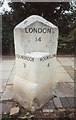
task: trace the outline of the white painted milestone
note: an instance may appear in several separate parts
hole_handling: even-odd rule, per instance
[[[55,69],[56,71],[56,58],[57,46],[58,40],[57,42],[58,34],[58,28],[50,22],[41,17],[36,15],[32,15],[23,21],[15,27],[14,32],[15,51],[16,59],[16,71],[14,81],[13,83],[14,99],[17,101],[25,108],[32,111],[38,109],[48,101],[52,96],[52,94],[56,84]]]

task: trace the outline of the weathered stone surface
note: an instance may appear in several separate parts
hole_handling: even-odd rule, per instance
[[[73,82],[73,80],[70,75],[65,72],[60,72],[62,73],[57,72],[56,74],[56,78],[57,82]],[[58,70],[60,68],[55,69]],[[66,80],[66,78],[67,78],[67,79]]]
[[[53,112],[55,110],[51,109],[43,109],[43,112]]]
[[[19,109],[20,111],[19,107],[15,107],[11,108],[10,112],[10,116],[14,115],[18,115],[19,113]]]
[[[66,97],[60,97],[60,99],[64,108],[70,108],[71,107]]]
[[[54,103],[56,108],[62,108],[62,104],[59,98],[57,97],[53,99]]]
[[[1,100],[5,101],[8,100],[12,100],[13,96],[13,86],[11,85],[6,85],[6,86],[5,90],[1,98]]]
[[[35,15],[33,15],[23,21],[15,27],[14,32],[15,49],[16,61],[16,70],[14,79],[13,83],[14,95],[14,99],[18,101],[22,106],[32,111],[33,110],[38,109],[46,102],[52,97],[52,94],[54,87],[55,89],[56,81],[55,77],[56,73],[55,74],[56,66],[55,64],[56,60],[56,54],[57,48],[58,28],[54,25],[43,18],[39,16]]]
[[[74,97],[74,83],[64,82],[58,82],[57,86],[56,84],[55,92],[58,97]]]
[[[7,85],[13,85],[14,76],[16,75],[12,74],[11,75],[7,83]]]
[[[74,108],[75,106],[75,102],[76,102],[74,97],[67,97],[68,101],[69,102],[71,107]]]
[[[8,114],[9,113],[11,108],[13,104],[12,102],[7,101],[5,102],[0,102],[0,114]]]
[[[57,48],[57,44],[58,32],[57,27],[50,22],[49,22],[41,17],[36,15],[32,15],[34,16],[31,16],[26,19],[16,26],[14,32],[15,46],[16,54],[22,55],[25,53],[23,52],[28,53],[34,51],[39,52],[37,51],[42,51],[47,52],[52,54],[53,53],[51,52],[56,53]],[[40,29],[51,29],[51,32],[46,33],[46,30],[44,34],[41,30],[41,32],[35,32],[35,30],[34,31],[33,33],[31,29],[35,29],[35,28]],[[30,29],[31,32],[26,32],[26,29]],[[23,46],[24,48],[24,49],[22,48]],[[29,44],[29,48],[28,46]]]

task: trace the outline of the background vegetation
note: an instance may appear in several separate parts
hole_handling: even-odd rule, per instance
[[[30,3],[26,2],[24,5],[24,3],[16,2],[12,2],[14,3],[9,3],[10,8],[11,6],[11,11],[9,12],[4,12],[6,13],[2,15],[2,53],[4,54],[8,54],[13,55],[14,53],[14,43],[13,34],[13,30],[15,26],[26,18],[31,15],[39,15],[43,17],[51,22],[57,26],[58,26],[59,30],[58,49],[58,54],[74,54],[74,50],[76,37],[76,8],[75,4],[74,4],[67,2],[50,2],[40,3],[34,2]]]

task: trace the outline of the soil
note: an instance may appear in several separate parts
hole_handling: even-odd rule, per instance
[[[27,111],[23,108],[21,106],[19,114],[17,115],[10,116],[10,114],[3,115],[2,120],[76,120],[76,109],[75,108],[69,109],[71,108],[65,109],[61,109],[55,110],[52,112],[45,112],[39,111],[41,110],[34,112],[36,113],[32,113],[28,111]]]

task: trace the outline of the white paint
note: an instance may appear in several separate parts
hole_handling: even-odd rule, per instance
[[[53,89],[54,89],[56,84],[56,80],[55,75],[56,75],[55,71],[56,65],[55,66],[56,57],[53,55],[56,54],[57,48],[58,29],[58,28],[51,23],[47,21],[41,17],[33,15],[28,18],[15,27],[14,32],[15,47],[16,61],[16,71],[13,85],[14,93],[14,99],[16,100],[25,108],[32,111],[37,109],[39,108],[51,98],[52,96]],[[47,28],[51,28],[51,33],[25,33],[25,28],[42,28],[40,29]]]
[[[31,53],[26,53],[27,56],[36,58],[40,58],[51,54],[43,52],[29,52]]]

